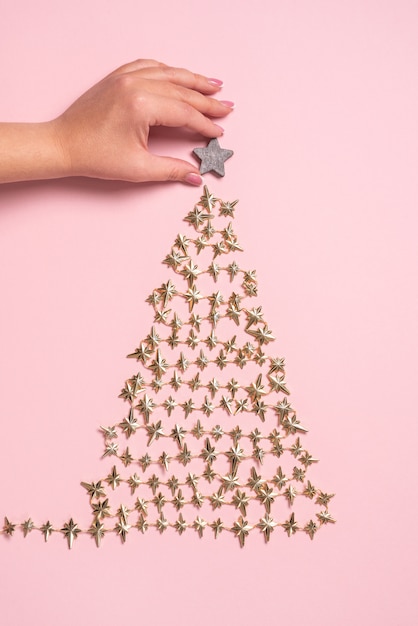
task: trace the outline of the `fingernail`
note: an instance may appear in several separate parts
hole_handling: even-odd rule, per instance
[[[225,130],[221,125],[217,124],[214,125],[217,126],[222,132],[223,134],[225,131]]]
[[[235,107],[235,103],[231,101],[224,100],[220,100],[221,103],[230,108],[234,108]]]
[[[219,87],[223,86],[223,81],[220,80],[215,78],[207,78],[208,82],[213,85]]]
[[[202,178],[199,174],[193,173],[188,173],[185,178],[185,181],[190,184],[197,186],[199,186],[203,183],[203,179]]]

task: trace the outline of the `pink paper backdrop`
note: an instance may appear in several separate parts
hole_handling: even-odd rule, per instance
[[[0,622],[6,626],[134,623],[187,625],[277,623],[289,626],[412,625],[418,622],[415,587],[417,574],[416,505],[417,204],[418,4],[412,1],[243,1],[179,2],[17,0],[2,7],[0,30],[1,120],[42,121],[60,113],[73,99],[115,67],[135,58],[154,58],[224,79],[223,97],[237,102],[236,110],[226,122],[222,145],[235,151],[223,180],[206,175],[207,185],[223,199],[240,199],[236,224],[248,266],[258,268],[260,301],[277,338],[277,350],[285,356],[292,401],[308,430],[308,448],[321,462],[312,469],[313,482],[337,494],[329,507],[338,524],[321,529],[312,543],[305,534],[289,538],[278,528],[267,547],[259,534],[252,534],[244,551],[231,536],[197,538],[197,533],[130,534],[125,545],[108,536],[100,550],[84,535],[70,553],[61,536],[53,536],[46,546],[38,533],[24,540],[19,530],[11,541],[0,535]],[[139,186],[81,180],[6,185],[0,188],[0,412],[1,416],[0,519],[65,522],[72,514],[82,526],[90,522],[90,509],[79,480],[92,480],[102,475],[102,439],[97,426],[116,422],[125,410],[117,396],[133,365],[124,358],[151,325],[151,311],[143,298],[168,275],[161,263],[181,225],[181,219],[201,195],[198,190],[175,184]],[[169,135],[155,139],[155,150],[188,158],[196,143],[174,140]]]

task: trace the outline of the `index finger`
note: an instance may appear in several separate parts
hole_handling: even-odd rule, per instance
[[[166,81],[176,85],[197,91],[204,94],[213,94],[221,88],[223,84],[221,80],[214,78],[207,77],[201,74],[195,73],[183,68],[172,67],[164,64],[158,64],[154,65],[149,65],[130,70],[135,73],[140,77],[155,80]]]
[[[213,93],[223,86],[223,81],[216,78],[211,78],[201,74],[195,73],[184,68],[173,67],[153,59],[139,59],[130,62],[119,67],[108,75],[109,76],[127,73],[139,73],[140,77],[158,80],[163,80],[204,93]]]

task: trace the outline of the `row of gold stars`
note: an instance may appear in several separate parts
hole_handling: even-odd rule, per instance
[[[235,410],[232,410],[232,399],[228,397],[223,396],[219,405],[215,405],[211,403],[207,396],[202,406],[197,406],[191,398],[182,403],[178,404],[171,396],[162,403],[157,403],[146,394],[134,407],[144,418],[145,424],[148,425],[150,417],[156,409],[161,408],[165,409],[169,418],[174,409],[178,406],[182,408],[186,419],[191,414],[195,412],[203,413],[209,418],[216,409],[222,409],[229,415],[236,415],[240,413],[252,413],[259,417],[261,422],[265,422],[265,415],[270,408],[280,419],[281,402],[275,405],[267,404],[260,400],[256,401],[250,406],[248,398],[235,399]],[[281,424],[285,430],[307,432],[294,417],[286,419],[281,419]],[[132,414],[125,421],[118,424],[127,434],[132,435],[137,430],[138,424]]]
[[[219,504],[221,494],[222,496],[228,491],[235,491],[236,495],[240,493],[241,484],[234,473],[223,476],[216,474],[208,466],[205,474],[199,475],[189,472],[184,483],[174,475],[165,481],[155,474],[144,481],[135,473],[127,479],[122,479],[114,466],[108,477],[103,481],[88,483],[82,482],[81,485],[85,488],[90,499],[90,505],[94,507],[93,499],[105,498],[104,503],[108,506],[108,499],[102,482],[106,482],[113,490],[122,483],[129,484],[133,496],[141,485],[149,487],[153,495],[156,495],[158,489],[165,487],[169,489],[173,497],[184,487],[191,488],[195,494],[200,479],[203,478],[210,483],[216,478],[222,483],[217,492],[209,496],[204,496],[200,493],[198,500],[185,501],[181,493],[180,509],[183,504],[192,504],[200,508],[204,500],[209,500],[212,505],[215,500]],[[298,468],[293,468],[292,478],[287,477],[283,472],[281,467],[277,468],[276,474],[270,479],[262,478],[253,466],[249,479],[244,485],[256,493],[257,497],[264,505],[267,501],[272,504],[276,496],[284,494],[276,493],[270,483],[280,491],[292,480],[303,482],[305,477],[297,473]],[[325,493],[318,489],[308,480],[306,484],[302,484],[303,490],[299,491],[289,484],[290,489],[285,491],[286,499],[292,504],[296,496],[304,496],[312,500],[316,496],[316,503],[326,507],[334,495]],[[138,498],[136,508],[145,501]]]
[[[230,527],[225,525],[220,518],[210,523],[199,516],[190,524],[186,522],[181,513],[175,523],[170,523],[162,513],[156,522],[149,522],[141,515],[136,525],[132,526],[128,522],[126,510],[113,528],[107,528],[100,520],[96,520],[87,530],[82,530],[72,518],[60,529],[54,528],[49,521],[41,526],[36,526],[30,518],[21,524],[12,523],[6,516],[0,534],[12,537],[18,525],[22,529],[25,538],[33,530],[41,532],[47,542],[53,533],[61,533],[66,540],[70,550],[73,546],[75,541],[80,534],[89,534],[95,541],[98,548],[106,533],[115,532],[121,539],[122,543],[126,542],[127,535],[133,527],[144,533],[151,527],[155,527],[161,534],[169,528],[173,528],[181,535],[189,528],[193,528],[201,538],[206,527],[210,527],[214,532],[216,539],[222,531],[232,532],[238,539],[241,547],[244,546],[246,538],[251,530],[258,529],[263,533],[266,543],[270,540],[271,534],[276,527],[282,527],[289,537],[300,531],[307,533],[312,540],[320,525],[336,522],[327,511],[317,512],[318,523],[311,519],[303,528],[299,526],[292,512],[289,519],[282,523],[277,522],[267,514],[256,523],[252,525],[241,515]]]
[[[130,486],[132,496],[141,485],[148,486],[154,495],[161,486],[165,486],[169,488],[173,496],[177,490],[186,485],[197,492],[198,483],[202,478],[211,484],[216,478],[221,484],[217,494],[238,489],[243,486],[234,469],[229,474],[223,475],[215,472],[208,463],[203,474],[197,475],[190,471],[184,483],[174,475],[166,481],[154,474],[144,481],[135,473],[127,479],[122,478],[114,465],[108,476],[104,480],[100,480],[96,483],[81,483],[88,493],[91,499],[95,498],[106,497],[106,492],[101,482],[105,482],[114,490],[124,483]],[[312,500],[317,495],[318,503],[326,506],[334,494],[327,494],[315,488],[309,480],[303,486],[303,490],[298,490],[290,484],[284,493],[276,493],[270,483],[280,490],[292,481],[303,482],[305,478],[305,471],[295,466],[291,478],[284,474],[281,467],[277,468],[276,474],[271,479],[266,479],[257,474],[256,467],[252,467],[250,477],[245,485],[255,492],[258,500],[262,497],[263,504],[266,497],[271,503],[278,495],[284,495],[291,505],[297,496],[304,496]],[[212,497],[199,494],[199,503]],[[197,504],[193,499],[192,504]]]
[[[150,302],[152,295],[145,300],[152,305],[155,313],[155,322],[172,328],[174,332],[179,331],[184,325],[194,327],[199,333],[202,322],[209,321],[214,327],[218,323],[219,319],[226,318],[226,315],[221,316],[218,312],[212,311],[210,315],[205,317],[195,313],[191,313],[188,322],[183,322],[175,310],[171,322],[167,321],[172,309],[166,309],[163,303],[160,310],[153,302]],[[234,307],[237,312],[238,325],[240,324],[239,320],[239,316],[242,312],[247,318],[247,323],[245,327],[246,332],[253,324],[264,323],[264,315],[260,306],[249,309],[245,307],[241,307],[241,302],[244,298],[233,292],[227,301],[223,301],[222,304],[229,304]],[[218,292],[209,297],[213,300],[224,296]],[[152,330],[149,336],[149,340],[144,342],[154,344],[153,335]]]
[[[234,467],[247,460],[255,460],[262,463],[265,456],[273,456],[279,458],[283,455],[285,451],[293,451],[292,448],[283,448],[282,444],[277,444],[269,450],[264,450],[255,445],[252,454],[245,454],[243,449],[239,445],[232,446],[228,451],[217,451],[211,443],[207,438],[205,446],[200,454],[192,454],[189,450],[186,443],[180,445],[181,452],[173,458],[164,451],[157,461],[153,461],[149,456],[145,457],[135,458],[131,455],[127,447],[123,454],[119,455],[117,444],[111,443],[107,445],[103,457],[115,457],[121,460],[126,468],[134,462],[144,468],[148,467],[152,464],[157,464],[162,466],[168,471],[169,466],[172,461],[176,461],[186,466],[194,460],[201,459],[210,464],[217,460],[219,456],[227,457]],[[306,468],[310,465],[319,461],[313,457],[306,450],[298,459]]]
[[[174,297],[185,299],[189,305],[189,311],[193,310],[194,305],[201,301],[209,301],[212,310],[231,303],[237,306],[237,294],[233,294],[226,300],[221,292],[217,292],[208,296],[203,295],[194,284],[185,292],[175,290],[174,285],[172,285],[173,289],[174,289],[170,296],[163,299],[161,303],[164,310],[168,303],[172,301]],[[242,285],[245,295],[238,296],[238,300],[239,304],[248,297],[255,297],[257,294],[257,286],[255,282],[244,282]],[[155,296],[150,304],[155,307]]]
[[[275,429],[265,436],[256,428],[247,434],[243,432],[241,428],[237,426],[230,431],[226,431],[219,425],[214,426],[211,430],[205,430],[199,419],[190,431],[179,424],[176,424],[169,434],[165,433],[162,426],[161,420],[152,424],[146,424],[132,423],[132,417],[131,413],[118,426],[125,435],[129,423],[130,435],[142,430],[146,430],[149,437],[151,437],[150,444],[154,440],[160,438],[171,438],[181,447],[184,439],[187,435],[191,435],[198,440],[206,436],[217,442],[225,436],[231,438],[235,444],[241,439],[249,439],[253,445],[257,445],[262,441],[269,441],[275,445],[279,444],[284,440],[289,437],[289,433],[285,435],[280,433]],[[118,438],[116,426],[112,427],[101,427],[106,446],[111,441]],[[286,448],[293,451],[297,457],[301,450],[299,438],[294,448]],[[304,429],[299,424],[295,424],[295,428]]]
[[[298,495],[312,499],[314,496],[307,485],[303,492],[296,490],[291,484],[282,494],[276,491],[265,482],[255,490],[256,496],[250,495],[244,490],[236,489],[231,500],[225,500],[227,489],[222,485],[217,491],[206,497],[193,486],[193,496],[189,499],[184,497],[181,487],[179,486],[171,499],[167,498],[161,491],[157,493],[157,488],[150,486],[148,481],[142,485],[149,485],[154,495],[153,499],[137,498],[135,505],[135,509],[146,515],[149,504],[154,504],[160,514],[165,505],[170,504],[178,511],[190,504],[200,510],[206,501],[211,504],[212,510],[219,509],[224,506],[232,506],[239,510],[244,516],[250,502],[258,502],[265,507],[267,513],[271,513],[271,508],[277,498],[283,497],[291,506]],[[95,518],[114,517],[111,513],[108,497],[95,502],[91,501],[90,504]],[[324,494],[320,491],[316,500],[317,504],[327,505],[333,494]],[[177,481],[181,486],[187,484]],[[127,508],[128,513],[134,511]]]

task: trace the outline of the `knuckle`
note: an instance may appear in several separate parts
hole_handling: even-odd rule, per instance
[[[134,81],[130,73],[123,73],[115,76],[114,80],[117,90],[123,94],[130,92]]]
[[[154,66],[163,66],[164,64],[154,59],[150,59],[150,58],[145,59],[141,58],[136,60],[135,63],[141,66],[141,65],[145,67]]]
[[[178,72],[176,68],[169,66],[163,66],[162,69],[165,75],[166,79],[170,81],[174,81],[177,77],[178,76]]]
[[[132,97],[131,104],[132,109],[136,112],[140,112],[142,117],[147,118],[151,108],[149,99],[146,94],[142,93],[137,93]]]
[[[148,104],[149,99],[147,91],[141,85],[142,81],[136,77],[132,76],[129,72],[124,74],[118,75],[114,77],[117,99],[129,110],[136,110],[140,109],[143,111]]]

